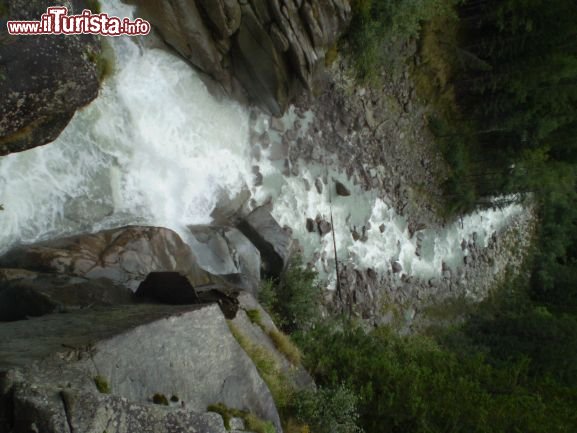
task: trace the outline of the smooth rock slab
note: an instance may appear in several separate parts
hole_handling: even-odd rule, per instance
[[[126,421],[126,429],[120,429],[121,423],[107,433],[150,430],[129,429],[141,425],[139,419],[161,424],[165,427],[151,431],[181,432],[168,426],[179,419],[170,416],[170,408],[145,409],[155,394],[177,395],[187,411],[203,413],[210,404],[221,402],[228,406],[251,412],[266,420],[272,421],[280,433],[280,420],[270,392],[251,361],[233,337],[222,314],[216,305],[189,307],[173,307],[140,305],[47,316],[37,319],[0,325],[0,400],[6,402],[13,395],[13,404],[18,407],[18,419],[27,419],[27,429],[32,422],[46,427],[43,432],[68,432],[60,428],[63,410],[69,423],[84,419],[87,429],[79,428],[74,431],[89,431],[104,420],[122,419]],[[93,380],[97,375],[105,379],[114,397],[99,395]],[[14,379],[6,381],[10,371],[17,371]]]

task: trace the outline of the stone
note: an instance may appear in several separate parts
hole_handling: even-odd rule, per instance
[[[261,206],[250,213],[237,227],[256,247],[260,252],[262,260],[264,274],[270,277],[279,277],[288,262],[292,242],[290,236],[284,231],[266,208]]]
[[[251,196],[251,193],[249,187],[243,183],[235,194],[230,191],[231,190],[219,189],[216,193],[216,205],[211,214],[214,224],[221,225],[235,224],[240,217],[240,215],[245,207]],[[255,174],[255,181],[257,176]]]
[[[254,186],[262,186],[263,184],[264,179],[259,166],[253,166],[252,169],[253,176]]]
[[[234,36],[231,52],[234,74],[252,98],[259,106],[263,107],[274,116],[279,117],[283,114],[288,104],[289,83],[288,70],[284,57],[277,51],[269,33],[258,19],[250,5],[242,4],[242,19],[240,29]]]
[[[228,287],[237,290],[246,290],[256,294],[260,284],[261,258],[260,252],[244,234],[235,228],[229,227],[197,225],[187,227],[193,237],[188,241],[197,264],[212,275],[218,276],[222,281],[226,282]]]
[[[320,235],[323,236],[324,236],[332,231],[332,227],[331,223],[330,223],[325,220],[320,220],[322,221],[318,222],[318,230]]]
[[[239,2],[236,0],[197,0],[200,6],[208,17],[216,30],[220,38],[225,38],[230,36],[236,32],[240,26],[241,22],[241,8]]]
[[[385,224],[381,224],[379,227],[379,229],[380,233],[384,233],[386,228]]]
[[[307,218],[306,223],[306,228],[309,233],[313,233],[315,230],[315,221],[311,218]]]
[[[399,273],[403,271],[403,267],[401,263],[397,261],[394,261],[392,264],[392,269],[394,273]]]
[[[222,57],[208,27],[214,23],[205,22],[202,14],[194,0],[169,0],[161,2],[153,0],[130,1],[138,5],[137,15],[142,18],[148,20],[160,34],[165,42],[202,71],[219,80],[230,81],[226,77],[226,73],[221,63]],[[213,18],[220,12],[215,12]],[[221,7],[223,2],[219,1]]]
[[[258,0],[169,0],[162,2],[151,0],[129,0],[139,7],[138,15],[150,21],[168,44],[195,66],[218,82],[226,92],[240,100],[248,99],[272,115],[281,116],[286,110],[291,99],[298,95],[300,88],[312,89],[315,72],[322,70],[325,50],[334,44],[347,27],[351,17],[349,3],[342,0],[321,1],[315,0],[302,1]]]
[[[321,179],[320,178],[316,178],[315,181],[315,188],[316,188],[318,193],[321,194],[323,193],[323,183]]]
[[[224,432],[221,417],[215,414],[205,415],[207,406],[220,402],[228,406],[251,412],[265,420],[271,421],[280,433],[280,420],[270,392],[258,373],[253,363],[232,335],[217,305],[176,307],[153,305],[134,305],[128,307],[78,311],[66,315],[56,314],[30,320],[3,324],[0,328],[0,400],[16,409],[18,416],[8,420],[15,432],[34,431],[29,428],[34,423],[40,431],[48,433],[67,432],[70,424],[76,432],[101,433],[105,430],[112,432]],[[160,406],[148,403],[155,394],[176,395],[181,402],[181,408]],[[107,383],[111,394],[99,394],[94,382],[96,375]]]
[[[22,151],[54,141],[70,121],[77,109],[86,105],[97,97],[100,84],[95,60],[101,55],[101,47],[97,37],[89,35],[42,35],[31,37],[2,34],[3,41],[0,45],[0,56],[2,63],[0,74],[0,93],[2,100],[0,107],[0,156]],[[37,20],[46,11],[47,2],[20,0],[11,0],[9,4],[11,20]],[[68,7],[70,14],[82,13],[81,3],[64,0],[58,4]]]
[[[336,188],[336,191],[337,195],[342,196],[349,196],[352,194],[351,193],[347,187],[345,185],[338,181],[337,180],[335,184]]]
[[[133,303],[133,295],[130,290],[107,279],[97,279],[91,280],[84,278],[65,275],[47,274],[32,272],[24,278],[16,278],[8,280],[0,279],[0,321],[14,321],[54,313],[71,311],[82,308],[128,304]]]
[[[134,292],[150,272],[160,271],[179,272],[188,277],[193,287],[221,282],[198,265],[189,246],[184,243],[178,234],[169,229],[154,227],[129,226],[122,228],[102,231],[97,233],[74,236],[14,248],[0,258],[0,267],[25,269],[41,272],[59,273],[91,279],[106,278],[118,284],[129,288]]]

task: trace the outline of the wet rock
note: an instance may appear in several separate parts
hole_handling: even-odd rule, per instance
[[[315,181],[315,187],[318,193],[321,194],[323,193],[323,183],[321,179],[320,178],[316,178]]]
[[[0,56],[2,63],[0,74],[0,92],[2,99],[0,106],[0,156],[22,151],[51,142],[56,139],[71,119],[76,110],[84,106],[96,98],[99,88],[99,79],[96,65],[93,59],[100,56],[101,48],[97,37],[89,35],[54,35],[26,37],[3,34],[3,41],[0,45]],[[15,0],[4,5],[10,8],[10,20],[37,20],[46,10],[46,4],[42,2]],[[83,12],[78,2],[64,1],[58,4],[68,7],[71,15]]]
[[[247,185],[243,184],[236,194],[231,196],[231,190],[219,189],[216,193],[216,205],[214,210],[210,213],[214,223],[220,225],[234,225],[237,221],[243,209],[251,197],[251,193]]]
[[[91,279],[106,278],[135,291],[140,283],[147,277],[150,272],[161,271],[180,272],[188,277],[194,286],[214,283],[216,279],[198,265],[190,249],[175,232],[164,228],[131,226],[123,228],[108,230],[97,233],[68,237],[15,248],[0,258],[0,266],[8,268],[20,268],[34,271],[73,275]]]
[[[382,233],[384,233],[386,228],[385,224],[381,224],[379,227],[379,231]]]
[[[359,241],[361,238],[361,236],[356,229],[356,226],[352,231],[352,236],[354,241]]]
[[[338,181],[337,180],[335,184],[336,188],[336,191],[337,195],[342,196],[349,196],[352,194],[351,193],[347,187],[345,185]]]
[[[192,237],[188,242],[198,265],[212,275],[216,276],[231,289],[250,291],[256,295],[260,282],[261,256],[258,250],[248,238],[235,228],[214,226],[197,225],[188,227]],[[218,287],[218,281],[211,281],[209,285],[217,283]],[[195,285],[196,290],[202,286]]]
[[[284,124],[281,118],[275,117],[274,116],[270,118],[270,125],[271,129],[281,133],[284,132],[285,128]]]
[[[288,262],[291,244],[291,238],[279,225],[267,209],[263,207],[259,207],[249,214],[237,227],[257,248],[260,252],[262,258],[264,274],[271,277],[279,277]]]
[[[260,170],[259,166],[253,166],[252,169],[253,176],[254,182],[254,186],[262,186],[263,184],[263,176]]]
[[[313,219],[309,218],[307,218],[306,223],[306,228],[309,233],[311,233],[315,231],[315,222]]]
[[[318,230],[320,235],[323,236],[324,236],[332,231],[332,227],[331,223],[325,220],[320,220],[322,221],[318,222]]]
[[[403,267],[401,263],[397,261],[394,261],[392,264],[392,269],[394,273],[399,273],[403,271]]]

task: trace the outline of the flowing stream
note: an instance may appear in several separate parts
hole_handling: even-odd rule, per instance
[[[211,223],[211,213],[221,199],[237,195],[248,184],[257,204],[272,196],[274,206],[273,213],[282,225],[290,226],[303,247],[307,259],[318,258],[318,270],[329,279],[331,271],[332,238],[306,232],[305,218],[329,214],[328,188],[320,195],[314,188],[306,190],[304,178],[312,185],[316,177],[326,174],[326,167],[302,163],[300,177],[287,177],[282,174],[282,167],[264,158],[260,164],[264,179],[263,186],[254,187],[251,167],[255,162],[249,152],[249,112],[234,101],[215,99],[189,65],[179,58],[161,49],[141,47],[133,38],[109,38],[116,57],[114,75],[108,78],[94,102],[78,112],[60,137],[49,145],[0,158],[0,201],[6,209],[0,213],[0,253],[15,245],[131,224],[144,224],[168,227],[187,237],[185,226]],[[393,261],[399,261],[405,273],[425,278],[440,274],[443,263],[457,267],[467,252],[461,248],[462,241],[475,237],[482,244],[524,210],[521,206],[513,205],[501,210],[479,212],[439,231],[424,230],[420,257],[415,256],[416,240],[409,235],[406,221],[374,193],[363,191],[335,167],[329,167],[328,177],[340,180],[353,192],[351,197],[333,197],[333,212],[338,253],[341,259],[385,272]],[[132,16],[133,7],[106,0],[102,7],[109,15]],[[361,227],[371,222],[364,242],[353,241],[350,227]],[[282,121],[294,123],[294,116],[290,111]],[[264,120],[258,127],[263,131],[270,127]]]

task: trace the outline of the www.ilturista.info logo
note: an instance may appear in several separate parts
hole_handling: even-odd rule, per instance
[[[90,34],[108,36],[114,36],[127,35],[131,36],[142,35],[146,35],[151,31],[151,26],[148,21],[138,18],[134,20],[127,18],[121,18],[107,15],[106,13],[94,14],[88,9],[83,10],[82,14],[69,16],[67,7],[49,7],[46,13],[42,15],[40,21],[8,21],[7,25],[9,34],[14,35],[35,35],[52,34],[59,35]]]

